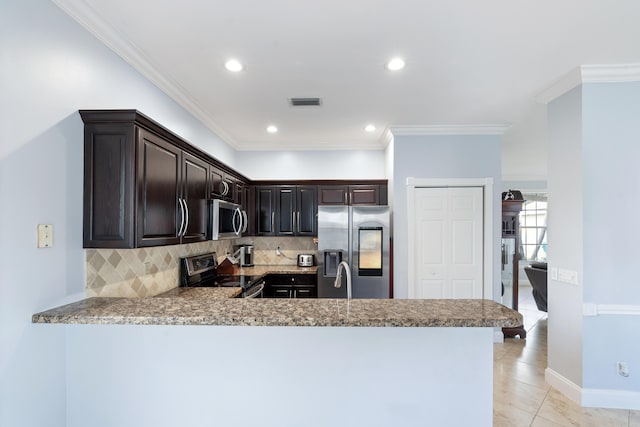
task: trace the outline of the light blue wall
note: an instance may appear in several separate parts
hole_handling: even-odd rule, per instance
[[[637,284],[636,266],[640,253],[637,247],[637,213],[640,209],[640,180],[638,176],[638,159],[640,155],[640,83],[593,83],[582,85],[563,95],[549,104],[549,175],[548,180],[549,200],[548,229],[549,267],[578,271],[578,285],[570,284],[548,278],[549,322],[548,352],[549,368],[581,388],[583,405],[640,408],[640,377],[634,375],[624,378],[616,374],[616,361],[627,362],[630,368],[640,366],[640,315],[585,314],[584,307],[611,306],[640,312],[640,289]]]
[[[640,290],[637,265],[640,254],[638,243],[638,213],[640,209],[640,175],[637,170],[640,157],[640,82],[583,85],[582,126],[584,190],[583,202],[584,222],[584,292],[583,299],[585,303],[626,305],[633,306],[640,312]],[[609,389],[635,391],[640,400],[640,376],[634,375],[624,379],[615,373],[615,362],[626,361],[634,371],[640,368],[640,316],[608,316],[585,317],[584,328],[584,387],[594,389]]]
[[[408,298],[408,268],[409,250],[407,246],[408,236],[408,222],[406,178],[493,178],[494,192],[492,203],[494,215],[493,222],[494,231],[493,240],[493,263],[495,272],[500,272],[500,226],[501,206],[500,202],[501,176],[500,136],[394,136],[393,168],[393,200],[394,220],[393,224],[394,246],[394,295],[398,298]],[[493,295],[499,298],[500,279],[499,274],[494,274]]]
[[[584,201],[584,302],[597,302],[601,304],[640,304],[640,288],[637,284],[638,271],[636,265],[640,255],[637,239],[631,237],[637,228],[640,206],[640,176],[638,169],[640,162],[640,82],[620,84],[587,84],[583,86],[583,141]]]
[[[549,268],[562,268],[577,271],[580,283],[582,279],[582,184],[581,115],[582,93],[578,87],[557,99],[548,105],[549,152],[548,201],[550,208],[548,212],[548,260]],[[582,384],[582,287],[554,281],[549,274],[548,279],[548,363],[549,367],[578,386]]]
[[[84,261],[82,245],[83,124],[76,110],[84,108],[136,108],[227,163],[234,163],[235,152],[189,114],[47,0],[0,1],[0,92],[2,97],[0,116],[1,145],[0,150],[0,291],[0,426],[65,426],[65,329],[30,324],[31,314],[71,298],[84,296]],[[53,224],[54,247],[47,249],[36,249],[36,226],[40,223]]]
[[[305,179],[385,179],[384,151],[380,150],[360,151],[344,150],[346,151],[286,151],[282,152],[270,151],[242,151],[237,153],[237,166],[239,170],[244,172],[248,178],[260,180]]]

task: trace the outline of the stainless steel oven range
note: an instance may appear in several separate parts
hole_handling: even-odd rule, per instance
[[[265,282],[260,276],[240,275],[222,275],[217,273],[217,268],[218,264],[215,251],[204,254],[182,258],[180,262],[181,268],[181,274],[180,287],[242,287],[242,292],[237,298],[262,298]]]

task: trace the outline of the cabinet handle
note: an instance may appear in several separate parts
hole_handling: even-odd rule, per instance
[[[297,230],[299,234],[301,232],[300,219],[300,211],[298,211],[297,214]]]
[[[184,209],[181,198],[178,199],[181,215],[181,220],[180,227],[177,234],[177,237],[181,237],[182,235],[184,225],[185,215]]]
[[[222,190],[221,193],[222,196],[226,196],[228,194],[229,190],[229,186],[227,182],[225,181],[221,181]]]
[[[182,199],[183,201],[185,213],[185,224],[183,232],[183,236],[185,236],[187,233],[189,222],[189,213],[188,206],[186,200],[187,199]]]
[[[344,204],[347,205],[348,205],[348,192],[345,192],[344,195]]]
[[[271,226],[271,230],[274,234],[275,232],[275,212],[272,212]]]
[[[292,233],[294,233],[295,235],[296,229],[296,215],[295,211],[292,211]]]
[[[242,212],[244,225],[243,225],[242,229],[242,233],[244,233],[247,231],[248,225],[248,216],[246,211],[244,209]]]

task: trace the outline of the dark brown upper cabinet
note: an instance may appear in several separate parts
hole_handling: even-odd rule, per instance
[[[322,185],[318,186],[318,205],[387,205],[387,186],[375,184],[350,184],[348,185]]]
[[[256,200],[255,205],[256,231],[255,235],[275,235],[276,196],[275,195],[276,191],[275,187],[255,186],[255,192]]]
[[[184,150],[179,139],[168,131],[134,110],[91,111],[82,110],[81,115],[85,123],[84,184],[84,206],[83,243],[85,248],[129,248],[198,242],[206,240],[208,213],[207,200],[209,196],[209,165],[207,161]]]
[[[256,199],[256,235],[303,236],[317,236],[317,199],[316,186],[263,186],[257,185],[255,189]]]
[[[210,178],[211,198],[217,198],[233,202],[238,204],[241,196],[238,192],[238,186],[242,184],[243,181],[226,172],[220,168],[212,165],[210,168]]]

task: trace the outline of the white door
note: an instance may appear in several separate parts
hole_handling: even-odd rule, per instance
[[[415,225],[416,235],[414,253],[415,279],[412,284],[414,288],[410,295],[416,298],[483,298],[483,189],[479,187],[449,187],[447,188],[415,188]]]

